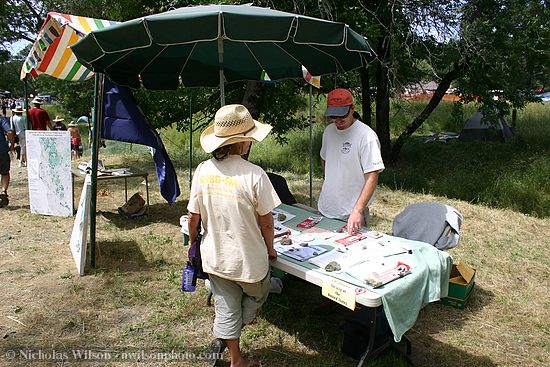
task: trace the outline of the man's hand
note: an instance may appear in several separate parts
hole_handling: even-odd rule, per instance
[[[358,230],[362,227],[363,214],[358,211],[354,210],[353,210],[348,219],[347,225],[348,235],[352,235]]]
[[[277,260],[277,252],[273,249],[275,248],[268,248],[268,256],[269,260],[273,261]]]

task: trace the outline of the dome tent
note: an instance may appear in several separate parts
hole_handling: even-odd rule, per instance
[[[496,123],[492,123],[484,118],[483,111],[480,110],[475,113],[465,124],[459,136],[459,140],[467,141],[469,140],[496,141],[505,142],[513,136],[513,132],[511,128],[504,117],[499,117]]]

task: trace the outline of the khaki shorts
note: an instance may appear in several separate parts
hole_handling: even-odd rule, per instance
[[[241,330],[243,326],[252,322],[255,318],[258,311],[269,295],[270,285],[269,271],[264,279],[255,283],[248,283],[233,281],[209,274],[209,277],[215,305],[215,317],[213,329],[214,338],[225,339],[238,339],[241,334]]]

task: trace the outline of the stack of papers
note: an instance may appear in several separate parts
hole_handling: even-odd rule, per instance
[[[275,243],[274,247],[277,252],[278,253],[300,261],[306,261],[327,251],[325,248],[319,246],[311,245],[303,246],[304,244],[300,244],[282,245],[279,243]]]

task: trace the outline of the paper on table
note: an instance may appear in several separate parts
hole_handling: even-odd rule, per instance
[[[274,222],[274,231],[275,241],[276,241],[283,237],[283,235],[288,233],[290,235],[300,234],[300,232],[288,227],[284,225],[279,222]]]
[[[311,228],[306,229],[301,233],[306,233],[311,235],[316,238],[320,239],[325,240],[332,237],[336,235],[338,233],[323,228],[317,227],[313,227]]]
[[[375,261],[369,261],[358,264],[349,268],[346,272],[353,277],[362,282],[377,287],[386,284],[407,274],[413,267],[402,261],[396,260],[390,261],[386,261],[382,263]]]
[[[328,250],[322,247],[310,245],[306,246],[300,246],[300,244],[284,245],[279,244],[281,243],[277,243],[273,245],[277,252],[281,254],[295,259],[300,261],[304,261],[310,259],[323,253]]]
[[[272,210],[272,214],[274,221],[281,223],[283,223],[297,216],[281,209],[276,208]]]
[[[367,251],[363,250],[361,246],[349,247],[347,251],[342,251],[339,249],[335,249],[326,254],[319,256],[316,258],[309,261],[311,263],[320,267],[324,269],[329,262],[335,261],[340,265],[341,271],[345,271],[349,268],[357,264],[368,260],[369,256]]]

